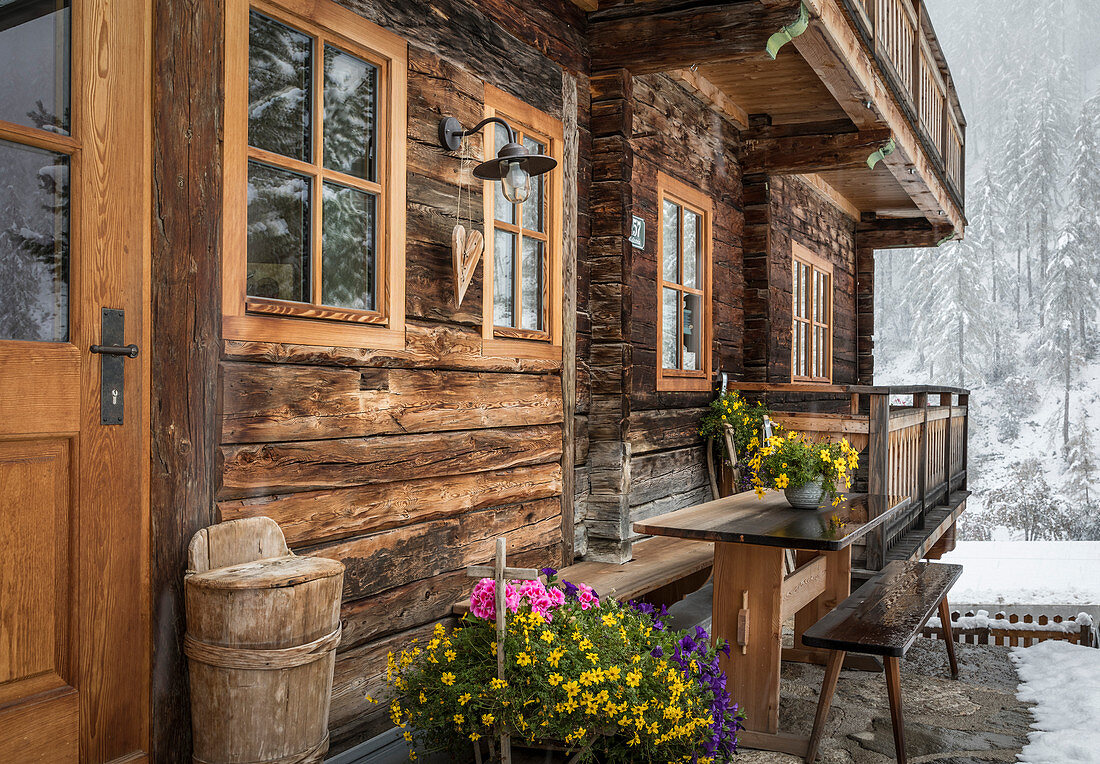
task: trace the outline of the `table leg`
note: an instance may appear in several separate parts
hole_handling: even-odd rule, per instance
[[[714,566],[713,631],[716,639],[727,639],[730,644],[730,657],[723,659],[721,664],[727,675],[728,691],[746,715],[745,727],[749,730],[773,734],[778,731],[780,670],[781,664],[781,598],[783,574],[783,548],[719,542],[715,544]],[[744,654],[738,642],[738,614],[746,591],[748,608],[747,642]]]
[[[802,633],[831,611],[851,593],[851,546],[835,552],[797,551],[797,562],[800,566],[820,554],[826,557],[826,572],[825,591],[796,614],[794,628],[794,640],[795,652],[803,661],[818,663],[823,665],[827,663],[831,651],[809,648],[802,644]]]

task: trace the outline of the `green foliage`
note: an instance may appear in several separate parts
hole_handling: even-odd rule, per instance
[[[700,435],[707,439],[717,439],[724,447],[723,428],[728,425],[732,431],[732,438],[736,448],[739,461],[743,461],[753,449],[759,446],[761,434],[765,416],[771,416],[768,407],[759,401],[752,403],[746,400],[737,391],[731,391],[717,397],[710,405],[710,412],[703,417],[700,424]]]
[[[749,463],[754,473],[754,484],[757,494],[762,496],[766,488],[784,489],[788,487],[798,487],[820,480],[823,488],[823,494],[831,499],[834,505],[844,498],[839,485],[846,489],[851,488],[851,475],[858,466],[858,454],[844,438],[838,443],[810,440],[800,433],[791,433],[785,436],[781,434],[769,438],[767,443],[754,454]]]
[[[401,697],[390,702],[393,723],[406,728],[405,737],[422,751],[447,750],[468,759],[472,743],[486,738],[492,750],[493,740],[503,730],[534,743],[550,742],[581,754],[581,761],[646,762],[708,761],[718,739],[728,739],[730,753],[738,723],[736,706],[729,706],[715,650],[704,633],[699,641],[664,629],[659,621],[632,607],[606,600],[596,606],[572,600],[553,610],[551,616],[522,605],[509,618],[505,645],[506,681],[497,679],[495,624],[469,614],[450,632],[439,624],[427,644],[415,644],[390,659],[387,678]]]

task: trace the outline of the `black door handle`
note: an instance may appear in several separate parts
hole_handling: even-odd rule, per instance
[[[139,347],[133,343],[125,346],[109,345],[92,345],[89,350],[93,353],[115,356],[122,356],[132,358],[139,356]]]

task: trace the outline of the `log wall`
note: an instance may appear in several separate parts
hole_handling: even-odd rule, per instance
[[[280,522],[295,553],[336,558],[346,564],[342,613],[344,635],[338,651],[330,721],[332,751],[343,749],[389,726],[387,707],[368,703],[366,694],[386,698],[384,671],[387,652],[450,618],[452,604],[470,591],[464,567],[491,559],[495,537],[507,537],[511,563],[528,566],[559,565],[586,542],[574,524],[584,522],[587,396],[587,288],[577,288],[588,239],[589,97],[583,12],[564,0],[521,5],[505,0],[415,0],[399,3],[345,0],[347,7],[408,40],[406,348],[388,351],[226,341],[220,365],[220,486],[215,497],[218,520],[266,514]],[[564,265],[568,278],[563,361],[487,357],[480,349],[483,291],[480,267],[460,307],[454,301],[450,241],[455,220],[459,162],[438,147],[438,122],[446,114],[469,126],[482,118],[484,83],[494,85],[561,120],[565,127]],[[468,203],[475,227],[482,225],[480,182]]]
[[[856,221],[817,194],[806,182],[793,175],[776,176],[754,175],[745,179],[746,228],[745,233],[745,378],[750,381],[791,382],[792,298],[792,240],[832,263],[834,284],[833,337],[833,383],[852,384],[857,382],[856,256]]]

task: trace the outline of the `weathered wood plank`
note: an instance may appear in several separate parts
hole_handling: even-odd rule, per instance
[[[387,434],[429,432],[558,423],[562,421],[561,387],[557,376],[398,369],[329,369],[284,365],[223,363],[223,443],[244,443],[369,436]]]
[[[700,420],[709,409],[693,407],[691,408],[636,411],[631,414],[626,436],[631,445],[633,454],[639,455],[658,450],[697,445],[701,440],[699,433]]]
[[[432,434],[423,434],[253,445],[222,445],[223,479],[218,498],[223,499],[344,487],[436,476],[461,474],[559,461],[561,454],[561,430],[556,425]]]
[[[557,547],[561,540],[560,503],[556,497],[469,513],[465,515],[395,529],[360,538],[301,550],[301,554],[338,559],[346,565],[343,596],[345,601],[359,599],[393,587],[487,561],[492,557],[495,539],[502,536],[508,538],[508,547],[518,553],[549,547]]]
[[[332,490],[315,491],[222,501],[217,504],[221,521],[254,516],[268,516],[280,524],[288,544],[294,547],[341,539],[456,516],[470,511],[560,495],[563,487],[561,467],[557,463],[530,467],[385,483]]]
[[[298,364],[316,366],[368,367],[400,367],[538,373],[554,372],[560,370],[561,362],[541,359],[523,359],[485,356],[482,351],[480,329],[462,326],[411,322],[406,324],[406,346],[404,350],[379,350],[362,348],[328,347],[228,340],[224,342],[224,358],[231,360]]]
[[[742,159],[743,170],[747,173],[789,174],[814,173],[843,169],[865,168],[867,157],[890,139],[890,131],[886,129],[870,129],[858,132],[827,132],[789,136],[772,136],[769,128],[765,128],[745,137]]]

